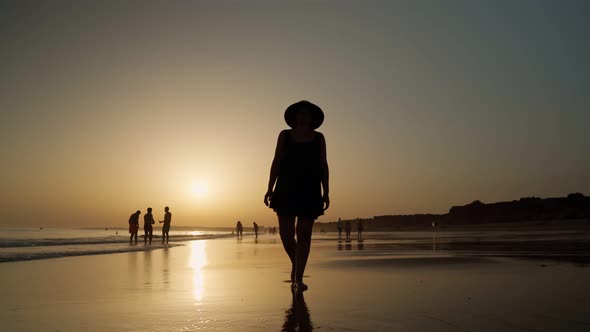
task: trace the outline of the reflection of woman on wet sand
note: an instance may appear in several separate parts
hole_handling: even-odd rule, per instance
[[[307,286],[302,281],[303,276],[310,249],[313,224],[318,216],[323,215],[323,211],[329,207],[329,173],[326,155],[326,143],[323,135],[315,130],[321,125],[324,119],[324,114],[318,106],[306,101],[301,101],[288,107],[284,115],[286,122],[292,129],[282,131],[279,136],[271,169],[267,192],[263,202],[277,213],[279,221],[279,231],[284,248],[292,263],[291,279],[293,288],[299,292],[306,290]],[[295,233],[297,233],[297,241],[294,240]],[[298,223],[295,229],[296,217]]]
[[[292,303],[291,307],[286,311],[285,320],[281,331],[289,332],[292,331],[312,331],[313,327],[310,316],[309,310],[306,304],[302,293],[295,293],[293,296]]]

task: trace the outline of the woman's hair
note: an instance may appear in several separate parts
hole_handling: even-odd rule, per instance
[[[152,208],[150,207],[148,207],[147,211],[150,212],[152,211]]]

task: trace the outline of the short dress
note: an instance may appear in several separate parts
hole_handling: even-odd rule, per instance
[[[322,145],[321,134],[317,133],[312,141],[308,142],[296,142],[292,137],[290,132],[286,132],[285,147],[280,161],[279,159],[279,169],[277,181],[270,204],[270,207],[280,216],[302,216],[316,218],[323,214],[323,203],[321,187],[322,172],[321,155],[321,149]]]

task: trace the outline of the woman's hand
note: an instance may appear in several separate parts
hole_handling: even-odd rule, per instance
[[[264,197],[264,202],[267,207],[268,207],[271,200],[272,200],[272,196],[273,194],[272,190],[268,190]]]
[[[330,201],[329,196],[328,194],[324,194],[323,197],[324,207],[324,211],[328,209],[330,205]]]

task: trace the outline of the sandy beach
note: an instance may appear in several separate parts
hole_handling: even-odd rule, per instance
[[[283,330],[368,331],[586,331],[590,326],[590,290],[587,286],[590,271],[587,267],[565,262],[471,255],[433,248],[429,250],[404,250],[398,242],[377,237],[363,241],[339,241],[329,236],[316,236],[305,280],[310,289],[301,297],[293,297],[290,290],[288,264],[278,236],[263,235],[257,240],[252,237],[191,241],[179,246],[158,250],[4,263],[0,265],[0,283],[2,287],[0,310],[3,331],[275,331]]]

